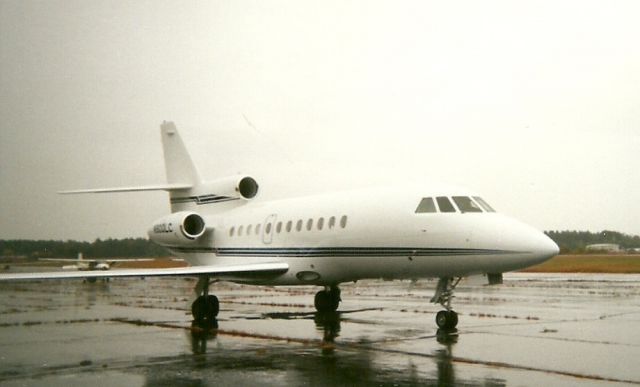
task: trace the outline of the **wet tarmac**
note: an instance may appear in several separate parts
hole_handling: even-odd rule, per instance
[[[350,385],[399,386],[408,385],[526,386],[585,385],[640,385],[640,275],[587,275],[505,274],[505,285],[488,287],[469,280],[460,284],[453,304],[461,317],[457,332],[438,332],[433,319],[439,308],[429,304],[436,281],[365,281],[341,286],[343,302],[338,313],[318,316],[312,307],[316,287],[271,288],[220,283],[211,287],[222,303],[217,327],[207,331],[192,328],[190,310],[195,280],[170,278],[120,279],[109,282],[53,281],[0,283],[0,386],[46,385],[51,386],[133,386]]]

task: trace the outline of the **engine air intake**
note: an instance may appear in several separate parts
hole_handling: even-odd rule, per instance
[[[197,214],[193,213],[186,216],[183,221],[182,224],[183,233],[188,237],[194,239],[202,235],[205,229],[205,223],[203,218]]]
[[[184,211],[171,214],[157,220],[148,232],[149,238],[154,242],[162,246],[180,246],[193,244],[199,238],[207,231],[205,222],[202,216],[195,212],[188,211]]]
[[[255,179],[249,176],[242,178],[238,184],[237,189],[241,196],[245,199],[252,199],[257,195],[259,187]]]

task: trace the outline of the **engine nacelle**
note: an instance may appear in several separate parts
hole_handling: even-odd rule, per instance
[[[176,246],[190,244],[194,242],[205,233],[206,229],[205,221],[198,213],[190,211],[183,211],[174,213],[159,219],[153,225],[148,232],[149,238],[154,242],[162,246]]]
[[[237,175],[203,183],[195,189],[198,191],[191,194],[200,195],[213,194],[217,197],[239,198],[247,200],[253,199],[258,194],[259,186],[255,179],[249,176],[241,175]]]

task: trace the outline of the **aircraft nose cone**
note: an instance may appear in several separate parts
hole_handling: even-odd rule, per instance
[[[539,264],[553,257],[559,253],[559,248],[555,242],[542,232],[532,227],[514,219],[506,217],[499,218],[500,226],[494,231],[499,233],[501,246],[502,250],[509,250],[519,252],[519,257],[514,261],[514,265],[519,269]]]
[[[538,246],[537,251],[541,256],[546,257],[544,260],[549,259],[559,254],[560,249],[556,243],[550,238],[544,234],[542,239],[539,243],[539,248]]]
[[[543,233],[537,230],[532,236],[530,233],[529,246],[529,250],[531,254],[531,258],[530,264],[538,264],[543,262],[559,254],[559,247],[553,240]]]

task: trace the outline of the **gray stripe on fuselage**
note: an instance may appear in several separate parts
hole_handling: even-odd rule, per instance
[[[192,247],[170,246],[169,249],[180,252],[187,253],[213,253],[218,256],[231,257],[237,256],[238,257],[375,257],[398,256],[444,256],[467,255],[495,255],[518,254],[525,252],[518,251],[487,249],[443,248],[416,248],[404,247],[400,248],[392,247],[338,247],[316,248],[225,248],[203,247]]]

